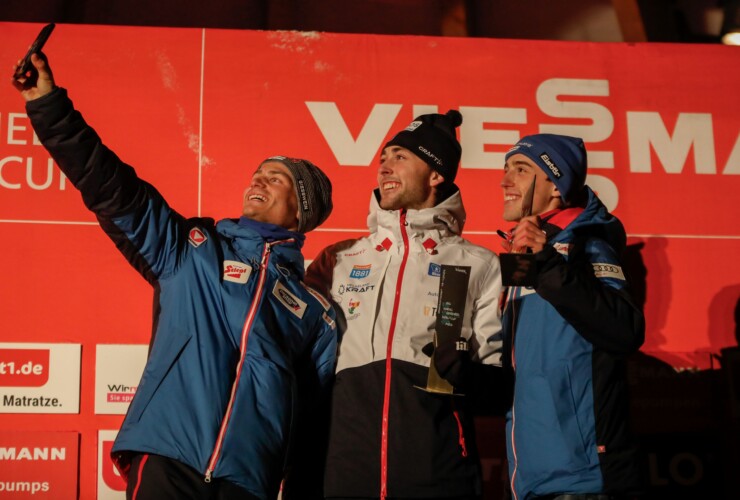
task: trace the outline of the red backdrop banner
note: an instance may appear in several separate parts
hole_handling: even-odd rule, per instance
[[[740,192],[740,71],[737,48],[705,45],[614,44],[310,33],[59,25],[45,48],[58,84],[68,89],[77,107],[113,150],[160,190],[172,206],[186,216],[238,217],[242,194],[254,169],[264,158],[278,154],[308,158],[323,168],[333,181],[335,210],[326,223],[306,239],[305,254],[309,260],[326,244],[363,233],[371,190],[375,185],[379,151],[391,133],[404,127],[418,114],[455,108],[464,114],[459,136],[464,149],[458,179],[468,216],[463,235],[478,243],[500,251],[496,229],[509,229],[501,218],[503,153],[521,136],[542,131],[582,136],[589,151],[589,183],[623,222],[630,237],[629,270],[646,311],[648,330],[643,350],[678,367],[710,368],[711,354],[736,343],[734,315],[740,293],[740,236],[736,195]],[[0,415],[4,428],[74,428],[82,433],[80,490],[82,498],[93,496],[97,429],[117,428],[121,416],[94,414],[95,344],[146,344],[150,336],[151,289],[117,253],[33,135],[20,97],[9,84],[0,93],[0,224],[6,243],[2,246],[0,306],[3,342],[75,342],[83,345],[80,415],[26,416]],[[0,59],[10,68],[38,32],[40,25],[0,23]]]

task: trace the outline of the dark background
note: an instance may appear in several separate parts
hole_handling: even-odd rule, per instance
[[[246,29],[321,31],[351,33],[432,35],[561,40],[624,42],[645,42],[718,43],[724,20],[737,19],[737,0],[411,0],[3,0],[0,4],[0,21],[39,22]]]

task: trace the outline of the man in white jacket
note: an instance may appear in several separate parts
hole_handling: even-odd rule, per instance
[[[467,397],[460,396],[472,387],[471,367],[500,365],[502,343],[498,300],[501,292],[499,260],[495,254],[460,237],[466,219],[460,192],[454,182],[462,150],[454,132],[463,120],[459,112],[452,110],[444,114],[422,115],[386,143],[380,158],[378,185],[370,199],[369,236],[340,242],[325,248],[309,268],[306,281],[333,298],[342,323],[337,371],[332,403],[324,491],[326,498],[402,498],[477,499],[481,494],[482,480]],[[459,328],[452,337],[439,335],[438,311],[441,277],[449,270],[453,267],[444,296],[453,297],[454,307],[446,307],[447,320]],[[431,382],[437,373],[449,382],[447,395]]]

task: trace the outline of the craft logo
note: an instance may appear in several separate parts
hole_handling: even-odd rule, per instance
[[[223,264],[224,268],[223,280],[243,284],[247,282],[252,270],[252,268],[246,264],[237,261],[225,260]]]
[[[366,265],[355,265],[351,271],[349,277],[353,279],[362,279],[366,278],[370,275],[371,267],[371,263]]]
[[[289,291],[282,283],[277,281],[273,289],[273,295],[289,310],[299,318],[302,318],[307,306],[308,305]]]
[[[431,276],[436,277],[440,277],[441,275],[441,267],[439,264],[431,263],[429,265],[428,271],[428,275]]]
[[[49,374],[49,361],[50,355],[48,349],[0,349],[0,386],[5,387],[42,387],[48,382]]]
[[[428,157],[438,165],[443,167],[443,161],[439,158],[433,153],[429,150],[422,146],[418,146],[418,150],[424,154]]]
[[[196,248],[198,247],[207,240],[207,237],[203,231],[198,228],[194,228],[190,230],[189,237],[189,241],[192,246]]]
[[[135,386],[129,386],[121,384],[109,384],[107,387],[108,391],[106,395],[106,401],[110,403],[130,403],[134,397],[137,387]]]

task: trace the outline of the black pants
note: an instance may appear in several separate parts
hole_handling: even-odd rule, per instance
[[[236,484],[222,480],[214,479],[209,484],[205,482],[204,474],[176,460],[156,455],[140,454],[133,457],[129,473],[126,494],[127,500],[184,500],[188,499],[209,500],[260,500]]]
[[[461,497],[442,497],[430,499],[428,500],[480,500],[480,496],[465,496]],[[379,497],[327,497],[327,500],[379,500]],[[427,500],[420,498],[414,498],[408,499],[397,497],[387,497],[386,500]]]

